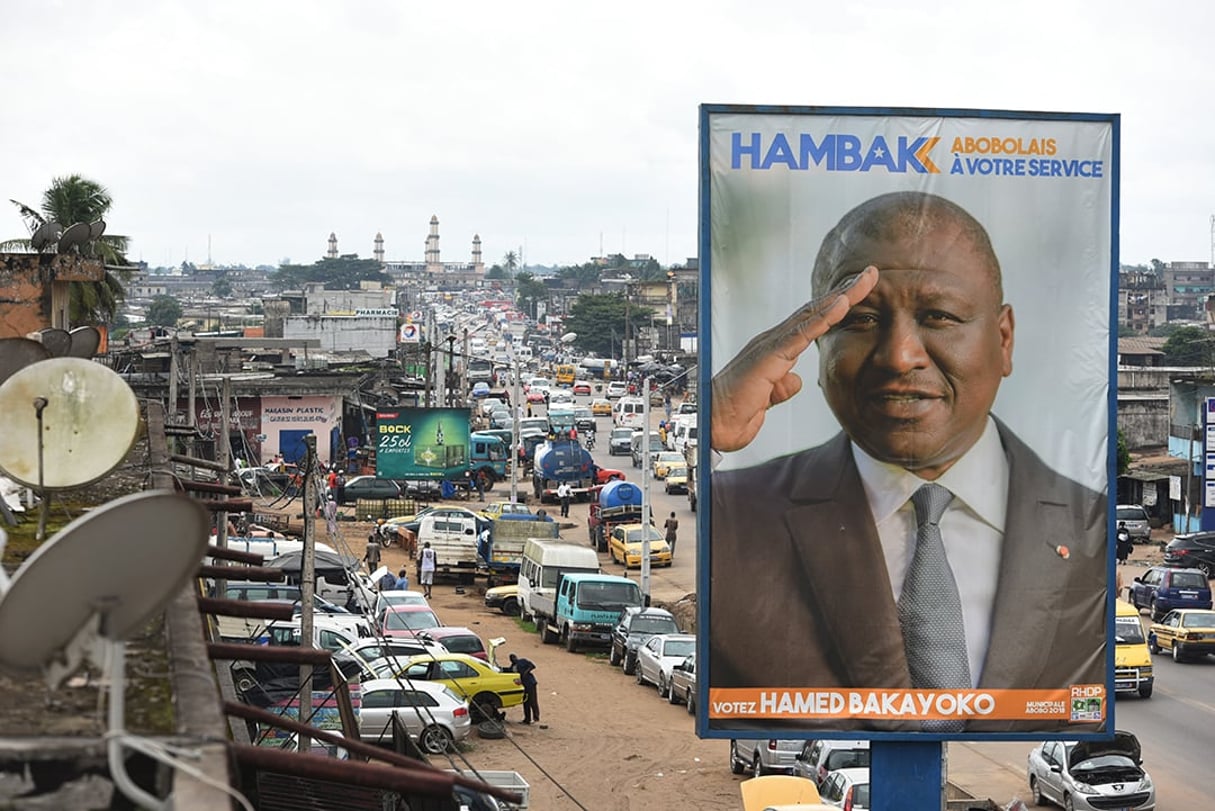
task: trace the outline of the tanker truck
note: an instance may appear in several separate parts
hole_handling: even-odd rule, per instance
[[[587,522],[589,541],[591,545],[601,552],[608,551],[608,538],[615,524],[642,523],[642,491],[637,485],[621,480],[617,480],[593,489]]]
[[[549,440],[537,446],[534,457],[533,470],[533,485],[535,497],[542,503],[558,501],[557,488],[564,482],[572,486],[574,499],[584,499],[595,483],[595,467],[591,454],[575,439],[558,439]]]

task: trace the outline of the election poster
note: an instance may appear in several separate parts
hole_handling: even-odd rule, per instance
[[[376,477],[393,479],[462,479],[469,466],[470,431],[468,410],[457,408],[399,408],[376,411]]]
[[[700,108],[701,396],[709,441],[701,443],[699,630],[700,734],[712,737],[852,737],[997,738],[1013,733],[1078,738],[1102,736],[1112,729],[1113,558],[1108,551],[1115,406],[1111,323],[1116,323],[1118,128],[1117,115],[948,110],[708,106]]]

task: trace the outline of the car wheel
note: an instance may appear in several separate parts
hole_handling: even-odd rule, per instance
[[[673,684],[667,684],[666,695],[669,704],[677,705],[681,702],[676,690],[674,688]]]
[[[1181,644],[1175,640],[1174,640],[1172,648],[1172,657],[1175,662],[1180,662],[1184,661],[1185,657]]]
[[[686,699],[686,707],[689,715],[695,715],[695,695],[693,691],[689,690]]]
[[[762,761],[758,753],[753,757],[752,768],[752,775],[755,777],[765,776],[766,773],[763,767]]]
[[[737,775],[742,775],[746,770],[745,764],[739,759],[735,741],[731,741],[729,757],[731,773]]]
[[[670,698],[670,690],[669,685],[664,677],[660,673],[657,684],[657,690],[659,698]]]
[[[541,626],[541,630],[542,642],[545,644],[552,644],[559,641],[558,635],[551,630],[546,620]]]
[[[444,727],[437,725],[431,725],[422,730],[418,740],[419,747],[428,754],[438,755],[450,751],[454,744],[454,739],[451,733]]]
[[[1148,699],[1152,696],[1154,684],[1143,684],[1138,689],[1138,694],[1141,699]]]
[[[1070,795],[1066,795],[1064,799],[1064,807],[1065,811],[1075,811],[1074,801]]]
[[[1034,805],[1041,806],[1047,805],[1047,801],[1042,793],[1037,779],[1035,776],[1031,776],[1029,780],[1032,801]]]
[[[1153,621],[1160,621],[1163,617],[1163,613],[1158,610],[1156,597],[1153,597],[1150,603],[1150,616]]]
[[[517,615],[519,612],[519,602],[514,598],[507,598],[504,602],[501,608],[502,613],[509,615]]]
[[[1153,654],[1158,654],[1162,651],[1154,635],[1149,635],[1148,643],[1149,651]]]
[[[567,628],[565,632],[565,646],[567,651],[572,653],[576,652],[577,644],[575,639],[572,634],[571,630]]]
[[[1215,577],[1215,565],[1209,562],[1203,561],[1198,564],[1198,567],[1208,579]]]
[[[643,670],[638,664],[635,668],[636,679],[636,683],[641,686],[644,686],[646,683]]]
[[[475,696],[470,704],[470,711],[472,723],[481,723],[485,721],[497,720],[502,704],[501,698],[493,693],[480,693]]]
[[[623,662],[623,671],[625,675],[634,675],[636,668],[636,658],[625,652]]]

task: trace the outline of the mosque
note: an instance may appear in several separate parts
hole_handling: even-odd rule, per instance
[[[440,252],[439,220],[436,214],[431,216],[429,233],[425,241],[424,260],[385,260],[384,241],[382,233],[375,234],[373,258],[382,265],[387,273],[399,282],[407,280],[424,280],[447,284],[451,283],[460,284],[478,285],[484,281],[485,273],[480,236],[474,233],[471,248],[471,262],[442,262]],[[339,257],[336,233],[330,233],[326,257],[335,258]]]

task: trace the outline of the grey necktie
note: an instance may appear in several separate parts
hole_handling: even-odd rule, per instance
[[[906,653],[913,687],[929,689],[968,689],[972,687],[962,609],[955,577],[947,559],[938,522],[954,496],[946,488],[935,484],[924,484],[912,495],[911,501],[915,509],[917,525],[916,548],[904,582],[898,606]],[[925,725],[939,732],[961,729],[960,722],[933,722]]]

